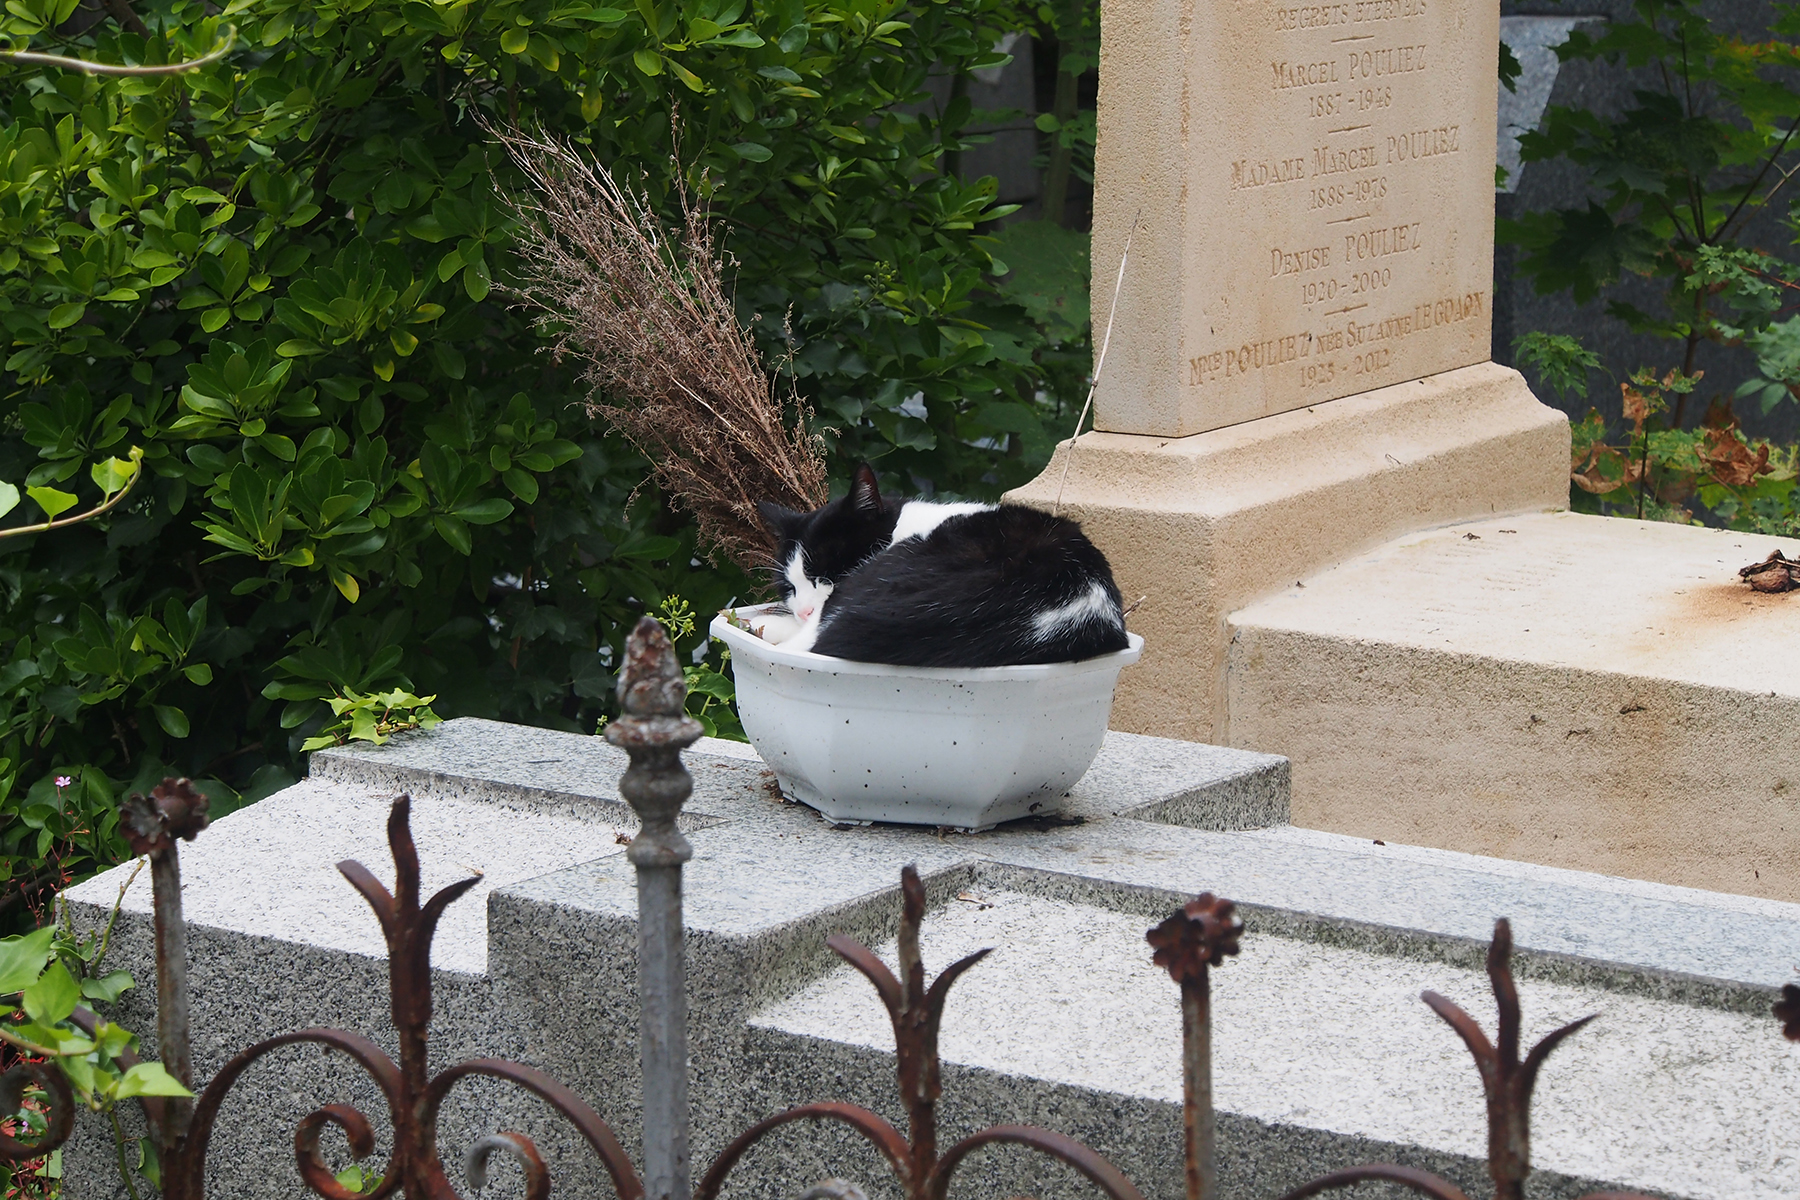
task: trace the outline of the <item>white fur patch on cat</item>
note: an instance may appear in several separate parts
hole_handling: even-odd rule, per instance
[[[782,572],[794,592],[788,602],[791,615],[769,626],[770,634],[764,635],[781,648],[809,652],[817,637],[825,603],[836,586],[830,581],[814,581],[806,574],[803,549],[796,545]]]
[[[834,588],[834,584],[827,581],[815,581],[806,574],[803,549],[796,545],[782,573],[793,590],[789,603],[789,608],[794,618],[802,624],[816,617]]]
[[[1034,618],[1034,631],[1039,641],[1045,641],[1063,630],[1071,630],[1096,619],[1102,619],[1112,626],[1122,623],[1122,616],[1103,584],[1097,581],[1092,583],[1084,594],[1074,600],[1039,613]]]
[[[927,536],[946,520],[958,516],[996,509],[996,505],[972,502],[943,503],[922,501],[908,501],[902,506],[892,538],[894,544],[907,538]]]

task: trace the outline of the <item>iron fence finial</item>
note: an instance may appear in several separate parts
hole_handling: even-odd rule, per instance
[[[616,691],[623,714],[606,728],[606,740],[626,751],[632,762],[619,783],[621,793],[639,817],[642,826],[629,847],[628,858],[636,866],[676,866],[691,859],[692,849],[675,824],[682,805],[692,792],[692,778],[680,761],[679,752],[698,739],[703,731],[699,723],[685,714],[686,684],[679,660],[663,626],[654,617],[644,616],[627,640],[625,660]]]
[[[1239,943],[1244,927],[1232,902],[1207,891],[1146,932],[1146,941],[1154,948],[1153,963],[1166,969],[1181,988],[1183,1022],[1184,1164],[1186,1200],[1213,1200],[1217,1193],[1216,1130],[1212,1085],[1210,989],[1210,968],[1239,953]]]
[[[692,848],[675,823],[692,789],[692,779],[679,754],[700,737],[703,727],[685,713],[686,679],[668,634],[657,620],[645,615],[629,636],[617,692],[623,714],[606,728],[606,740],[626,751],[631,761],[618,788],[641,821],[626,854],[636,870],[639,917],[640,1060],[642,1069],[644,1181],[650,1200],[690,1200],[686,1005],[681,866],[692,858]]]

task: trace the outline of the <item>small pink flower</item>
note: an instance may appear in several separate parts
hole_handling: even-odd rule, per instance
[[[55,785],[59,790],[71,786],[73,782],[72,776],[60,775],[55,778]]]

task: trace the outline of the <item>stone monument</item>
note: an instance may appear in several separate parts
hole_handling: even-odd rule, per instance
[[[1516,372],[1490,362],[1494,163],[1499,16],[1496,0],[1357,0],[1296,4],[1273,0],[1108,0],[1103,5],[1093,265],[1096,336],[1104,329],[1127,240],[1131,238],[1091,433],[1061,446],[1046,472],[1011,498],[1075,515],[1108,553],[1127,598],[1147,597],[1133,624],[1149,639],[1144,663],[1121,681],[1117,727],[1197,740],[1228,741],[1223,704],[1227,613],[1313,572],[1412,530],[1490,515],[1559,508],[1566,503],[1569,432],[1563,415],[1539,403]]]
[[[1101,334],[1126,259],[1096,406],[1096,430],[1064,443],[1044,474],[1012,498],[1076,516],[1111,560],[1146,652],[1120,682],[1114,728],[1279,753],[1293,760],[1292,820],[1307,829],[1789,900],[1800,899],[1800,753],[1789,734],[1800,714],[1800,606],[1748,591],[1736,571],[1793,540],[1568,513],[1568,423],[1534,398],[1518,373],[1489,361],[1499,15],[1496,0],[1103,0],[1092,312]]]

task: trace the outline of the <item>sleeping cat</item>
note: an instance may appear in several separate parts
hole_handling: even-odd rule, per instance
[[[792,616],[771,618],[761,629],[762,636],[785,647],[866,662],[937,667],[979,667],[1074,661],[1127,648],[1121,600],[1105,558],[1072,521],[1022,506],[883,500],[868,464],[859,467],[845,496],[807,514],[766,502],[758,506],[763,522],[777,541],[777,585]]]

